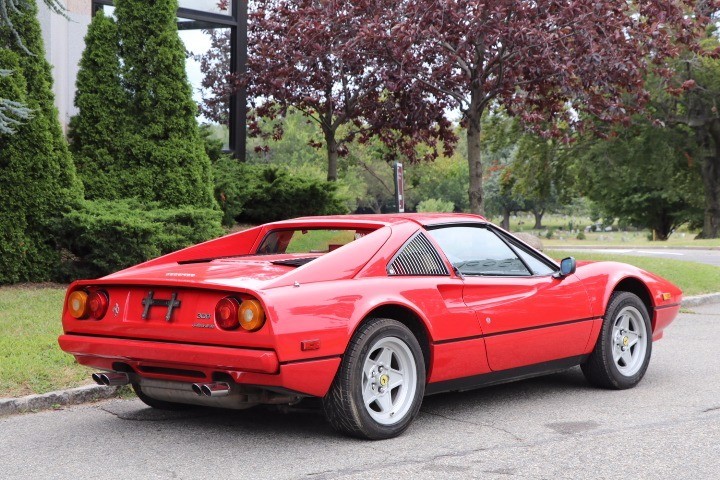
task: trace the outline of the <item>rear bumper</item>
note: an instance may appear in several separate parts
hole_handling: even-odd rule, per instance
[[[185,344],[78,335],[62,335],[57,339],[62,350],[73,355],[80,364],[103,370],[116,370],[129,367],[141,377],[188,382],[211,381],[219,374],[229,375],[236,383],[285,389],[313,396],[325,396],[339,366],[340,358],[336,357],[280,364],[275,351],[266,350]]]

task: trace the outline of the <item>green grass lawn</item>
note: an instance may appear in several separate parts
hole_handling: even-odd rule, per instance
[[[572,256],[579,260],[606,261],[616,261],[631,264],[667,279],[680,287],[686,296],[696,295],[706,293],[712,293],[720,291],[720,268],[710,265],[664,258],[632,256],[589,252],[578,250],[572,251],[550,250],[545,253],[556,259]]]
[[[594,223],[589,217],[575,215],[547,214],[543,217],[543,230],[533,230],[534,222],[533,216],[528,214],[521,214],[511,217],[510,228],[511,232],[526,232],[531,233],[539,237],[545,246],[558,247],[589,246],[617,246],[628,247],[633,246],[669,248],[676,247],[720,247],[720,239],[714,239],[694,240],[698,232],[689,231],[686,226],[682,226],[665,241],[652,241],[650,230],[603,232],[584,232],[584,228]],[[580,230],[586,238],[582,240],[576,239]],[[553,231],[551,238],[547,238],[548,229]],[[501,219],[496,217],[491,219],[498,224]]]
[[[65,288],[50,286],[35,287],[31,286],[0,287],[0,397],[11,397],[37,393],[43,393],[59,389],[87,384],[89,380],[89,370],[76,364],[73,357],[61,351],[56,338],[62,333],[61,314]]]

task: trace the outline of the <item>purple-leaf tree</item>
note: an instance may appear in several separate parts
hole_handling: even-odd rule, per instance
[[[469,199],[472,212],[483,213],[481,141],[481,117],[492,105],[500,105],[527,125],[535,125],[547,135],[567,136],[585,121],[629,122],[631,114],[641,109],[649,99],[644,87],[647,71],[677,54],[679,48],[693,45],[707,18],[696,13],[694,0],[653,0],[631,1],[601,0],[526,1],[506,0],[395,0],[376,12],[363,31],[375,44],[374,57],[387,59],[380,62],[385,82],[399,90],[421,86],[429,94],[460,112],[467,130],[468,157],[470,176]]]
[[[244,77],[235,79],[226,73],[227,51],[222,36],[216,36],[211,50],[200,58],[206,76],[204,87],[212,92],[205,98],[203,113],[213,120],[224,121],[222,103],[237,87],[244,86],[247,90],[251,115],[248,126],[250,135],[279,137],[283,132],[281,119],[290,108],[297,109],[319,126],[323,137],[312,143],[318,148],[324,146],[327,152],[328,180],[337,180],[338,158],[347,152],[347,144],[355,139],[366,141],[375,135],[391,147],[392,152],[416,160],[418,155],[415,146],[422,142],[433,148],[422,150],[435,156],[438,145],[448,149],[456,142],[451,123],[446,119],[443,100],[429,101],[434,94],[418,88],[397,89],[395,85],[389,85],[379,62],[383,57],[368,56],[375,48],[376,39],[367,34],[367,27],[378,12],[388,7],[382,0],[363,0],[351,2],[306,0],[268,0],[251,2],[249,8],[248,74]],[[275,125],[268,133],[268,123]]]

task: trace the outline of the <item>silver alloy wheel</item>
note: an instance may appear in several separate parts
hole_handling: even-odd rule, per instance
[[[369,350],[363,364],[362,387],[362,396],[364,405],[369,415],[378,423],[384,425],[391,425],[401,421],[411,408],[417,387],[417,375],[414,355],[406,343],[397,337],[384,337],[375,342]]]
[[[641,368],[644,362],[647,348],[648,334],[645,322],[642,315],[638,309],[632,306],[626,306],[619,312],[614,321],[612,332],[612,352],[613,360],[620,374],[627,377],[635,375]]]

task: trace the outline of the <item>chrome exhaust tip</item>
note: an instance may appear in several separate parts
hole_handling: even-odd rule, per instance
[[[126,385],[130,383],[129,377],[127,373],[113,372],[107,373],[93,373],[92,378],[98,385],[109,386],[117,386]]]
[[[197,384],[192,384],[192,389],[195,394],[199,396],[203,396],[202,386],[203,385],[195,383]]]
[[[217,397],[228,396],[230,393],[230,387],[228,383],[222,382],[215,383],[207,384],[200,385],[200,389],[202,394],[209,397]],[[193,389],[194,390],[194,384]]]

